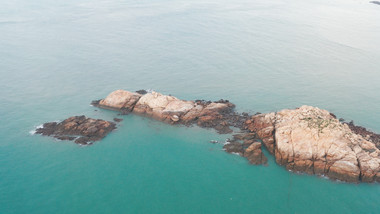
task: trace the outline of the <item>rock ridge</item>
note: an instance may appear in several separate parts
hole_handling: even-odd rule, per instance
[[[219,134],[232,133],[232,127],[241,129],[249,117],[247,113],[238,114],[234,111],[235,105],[227,100],[210,101],[200,100],[190,101],[182,100],[170,95],[166,95],[153,91],[148,92],[144,90],[140,90],[136,92],[132,92],[121,90],[117,90],[112,92],[104,99],[93,101],[92,105],[98,107],[112,110],[116,110],[124,114],[132,113],[148,117],[171,124],[196,125],[206,128],[214,128]],[[262,152],[261,147],[261,143],[255,139],[256,135],[250,135],[246,130],[241,130],[241,134],[235,136],[229,143],[225,145],[225,152],[234,153],[232,147],[237,146],[242,150],[236,153],[248,159],[251,164],[259,165],[267,163],[267,159]]]

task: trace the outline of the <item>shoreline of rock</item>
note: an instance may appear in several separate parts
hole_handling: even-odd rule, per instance
[[[325,110],[310,106],[304,106],[294,109],[286,109],[276,112],[262,114],[258,113],[251,115],[247,113],[239,113],[235,111],[235,105],[227,100],[210,101],[200,100],[190,101],[182,100],[170,95],[164,95],[154,91],[141,90],[134,92],[116,90],[103,99],[92,101],[93,106],[126,114],[132,113],[164,122],[172,125],[176,124],[188,126],[195,125],[205,128],[211,128],[222,134],[233,133],[232,126],[240,131],[224,144],[223,148],[226,152],[239,155],[247,159],[250,164],[259,165],[266,165],[268,160],[262,152],[262,145],[266,148],[270,154],[274,156],[276,163],[283,166],[289,171],[327,177],[331,179],[354,183],[361,182],[380,182],[380,135],[360,126],[356,126],[352,121],[348,123]],[[116,128],[116,124],[124,120],[120,118],[113,118],[114,122],[88,118],[82,115],[71,117],[61,122],[54,122],[46,123],[36,129],[35,133],[52,137],[62,140],[70,140],[81,145],[90,145],[95,141],[100,140]],[[218,143],[213,141],[209,143]]]
[[[267,159],[263,154],[261,148],[263,144],[279,165],[285,166],[289,171],[325,176],[331,179],[349,182],[380,182],[380,135],[374,133],[352,123],[346,123],[337,119],[335,115],[325,110],[309,106],[305,106],[295,109],[285,109],[278,112],[250,115],[246,113],[238,113],[234,111],[235,105],[227,100],[220,100],[215,102],[200,100],[191,101],[181,100],[175,97],[158,93],[154,91],[150,92],[143,90],[136,92],[117,90],[108,95],[105,99],[98,100],[91,103],[97,107],[118,111],[123,114],[132,113],[148,117],[171,124],[196,125],[206,128],[213,128],[219,133],[232,133],[231,126],[240,129],[241,134],[236,135],[223,147],[226,152],[237,154],[248,159],[251,164],[267,164]]]

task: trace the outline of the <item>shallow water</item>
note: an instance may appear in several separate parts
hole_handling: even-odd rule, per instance
[[[289,213],[380,213],[380,184],[349,184],[330,181],[324,178],[290,173],[275,163],[273,157],[269,156],[269,166],[251,166],[241,157],[224,153],[221,144],[210,144],[210,140],[224,141],[228,136],[195,127],[170,126],[145,118],[132,115],[124,116],[117,130],[93,146],[81,147],[72,143],[29,134],[29,132],[42,123],[82,114],[93,117],[111,120],[118,113],[105,110],[96,110],[88,104],[93,100],[104,97],[111,91],[121,88],[128,90],[152,89],[186,99],[227,99],[236,104],[239,111],[266,112],[308,104],[324,108],[347,120],[351,120],[380,133],[380,39],[380,6],[364,1],[323,0],[235,1],[216,0],[200,1],[143,1],[121,0],[85,1],[16,0],[1,3],[0,14],[0,213]]]

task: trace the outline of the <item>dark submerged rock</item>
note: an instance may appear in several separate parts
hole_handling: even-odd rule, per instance
[[[380,1],[371,1],[369,2],[375,4],[380,5]]]
[[[116,122],[120,122],[124,120],[121,118],[114,118],[113,120]]]
[[[91,106],[92,105],[97,107],[99,104],[101,100],[94,100],[91,102]]]
[[[223,147],[224,150],[229,153],[237,154],[244,157],[248,159],[249,163],[256,165],[267,164],[267,159],[263,153],[262,150],[261,142],[249,139],[250,140],[244,140],[244,144],[236,141],[227,142]]]
[[[57,139],[62,140],[68,140],[72,141],[75,140],[75,143],[82,145],[91,145],[92,142],[100,140],[113,130],[116,129],[116,124],[112,122],[106,121],[100,119],[96,119],[88,118],[83,115],[81,116],[77,116],[71,117],[59,123],[55,122],[51,122],[43,124],[43,127],[36,130],[36,134],[39,134],[47,136],[51,136]]]
[[[147,94],[147,91],[143,89],[136,91],[136,93],[143,95]]]
[[[261,147],[262,149],[262,146],[260,142],[257,141],[252,143],[245,149],[244,153],[244,157],[246,157],[249,161],[251,164],[258,165],[263,164],[267,164],[267,159],[263,153]]]
[[[256,139],[256,135],[255,133],[251,133],[247,132],[249,133],[241,133],[233,135],[233,139],[226,142],[228,143],[223,146],[224,150],[229,153],[235,153],[248,159],[249,163],[256,165],[267,164],[267,159],[263,153],[262,151],[262,147],[261,142],[260,142]],[[242,143],[238,141],[243,141],[243,143]]]
[[[238,154],[241,156],[242,156],[244,152],[243,145],[241,143],[237,142],[227,142],[223,147],[223,148],[227,153],[231,153]]]

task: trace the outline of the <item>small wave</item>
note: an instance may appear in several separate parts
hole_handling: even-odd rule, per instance
[[[319,175],[319,178],[320,176],[323,180],[324,179],[328,180],[330,178],[326,175]]]
[[[42,128],[43,128],[43,124],[36,126],[35,129],[34,129],[30,131],[29,130],[29,134],[34,135],[35,134],[37,129]]]
[[[240,154],[235,152],[232,152],[230,153],[236,155],[240,156]]]

